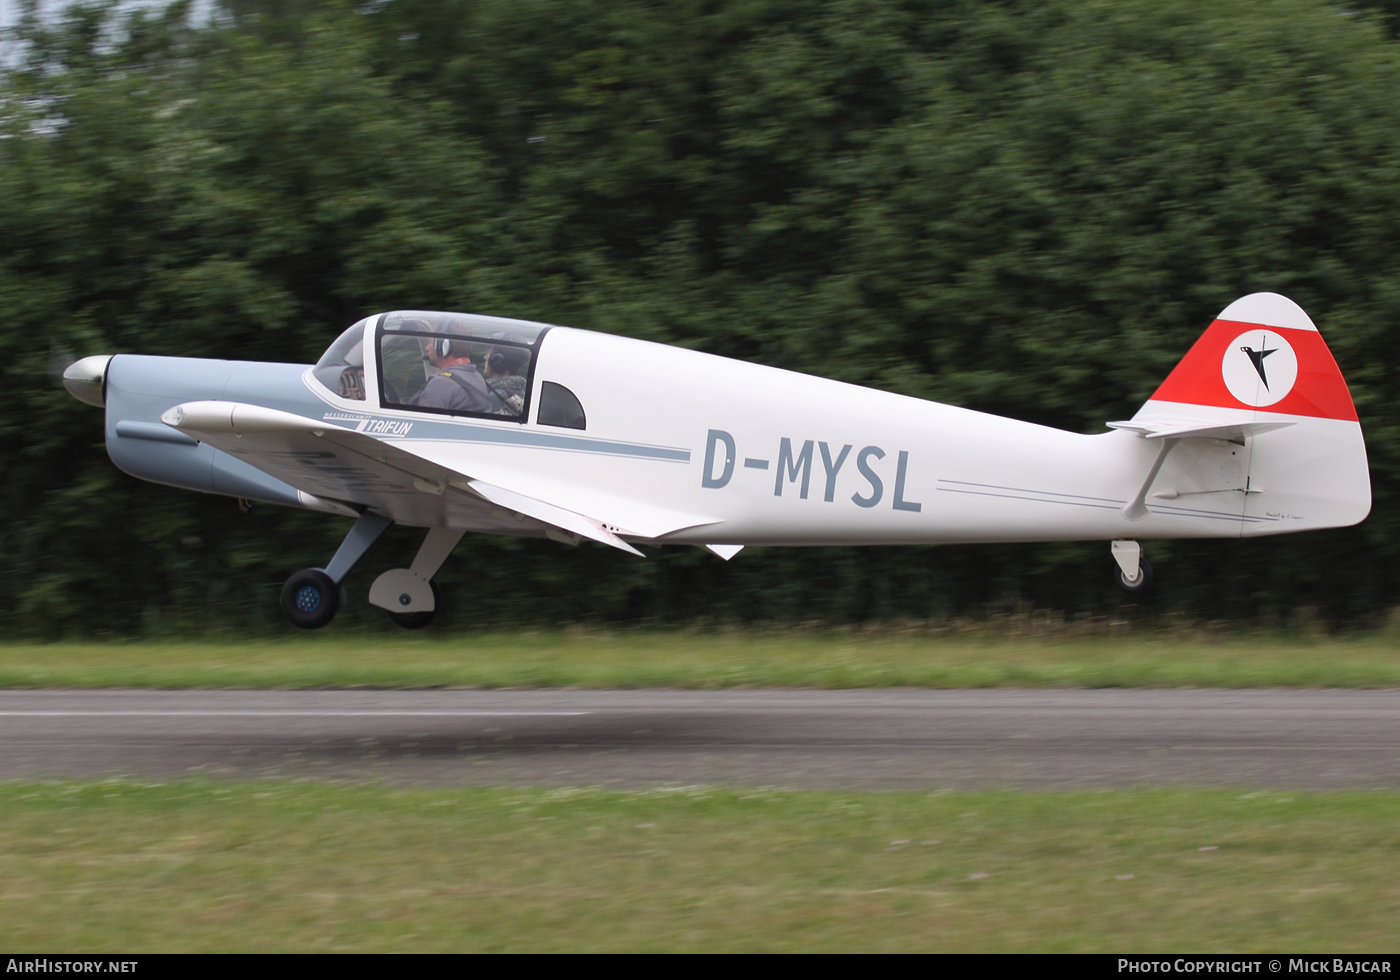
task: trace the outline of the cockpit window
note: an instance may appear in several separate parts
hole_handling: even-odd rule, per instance
[[[362,320],[345,331],[328,349],[312,370],[317,381],[332,392],[344,398],[356,400],[365,400],[363,335],[366,321]]]
[[[500,417],[524,421],[535,345],[548,326],[531,322],[464,314],[402,311],[385,315],[378,332],[378,358],[381,398],[385,407],[415,409],[442,413]]]
[[[540,406],[537,420],[538,424],[585,430],[586,426],[586,417],[583,407],[572,391],[564,386],[553,382],[545,381],[541,385]]]

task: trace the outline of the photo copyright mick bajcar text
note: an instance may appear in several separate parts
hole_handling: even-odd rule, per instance
[[[1174,959],[1156,958],[1118,958],[1118,973],[1267,973],[1392,974],[1392,962],[1390,958],[1308,956],[1299,957],[1256,959],[1235,958],[1205,959],[1179,957]]]

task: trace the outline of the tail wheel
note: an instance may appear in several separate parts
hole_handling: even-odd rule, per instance
[[[391,620],[400,627],[407,629],[419,629],[430,625],[435,618],[438,598],[435,584],[430,581],[429,586],[432,590],[434,601],[434,609],[426,611],[409,613],[389,613]]]
[[[1136,595],[1146,592],[1153,583],[1153,573],[1151,565],[1145,557],[1139,559],[1139,567],[1137,579],[1131,582],[1125,578],[1122,568],[1114,564],[1114,580],[1121,590],[1131,595]]]
[[[317,629],[329,623],[339,610],[341,603],[341,589],[325,572],[318,569],[303,569],[290,576],[282,588],[280,602],[283,613],[293,625],[305,629]]]

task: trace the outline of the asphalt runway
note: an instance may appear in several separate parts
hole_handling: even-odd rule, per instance
[[[0,780],[111,775],[166,778],[194,773],[243,777],[308,777],[383,781],[395,784],[574,784],[631,787],[719,783],[813,788],[932,789],[948,787],[1083,788],[1153,784],[1323,788],[1400,788],[1400,691],[1281,690],[673,691],[67,691],[0,691]]]

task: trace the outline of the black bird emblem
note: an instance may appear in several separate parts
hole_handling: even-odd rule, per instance
[[[1256,350],[1247,346],[1241,346],[1241,350],[1248,355],[1255,369],[1259,375],[1267,390],[1269,389],[1264,363],[1265,358],[1278,349],[1264,349]]]

